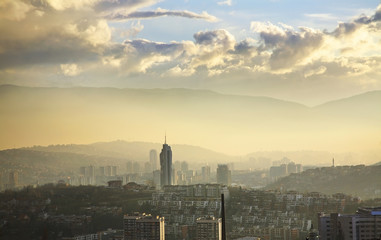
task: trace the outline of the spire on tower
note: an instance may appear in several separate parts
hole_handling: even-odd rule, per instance
[[[165,145],[166,143],[166,131],[165,133]]]

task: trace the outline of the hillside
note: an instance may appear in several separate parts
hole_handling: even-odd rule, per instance
[[[327,194],[341,193],[350,194],[364,198],[381,197],[381,166],[372,166],[359,165],[355,166],[324,167],[322,168],[310,169],[298,174],[292,174],[286,177],[281,178],[274,183],[268,185],[266,188],[269,189],[295,190],[301,192],[321,192]]]

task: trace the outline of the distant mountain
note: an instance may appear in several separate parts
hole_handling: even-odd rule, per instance
[[[381,166],[372,166],[359,165],[355,166],[350,166],[328,167],[310,169],[297,174],[292,174],[286,177],[281,178],[274,183],[268,185],[266,188],[269,189],[295,190],[301,192],[313,192],[311,191],[321,192],[327,194],[341,193],[350,194],[364,198],[368,198],[381,197],[381,191],[380,187],[381,177]]]
[[[127,161],[137,161],[143,163],[149,161],[149,153],[151,149],[155,149],[159,155],[163,144],[156,143],[140,142],[130,142],[119,140],[118,141],[108,142],[100,142],[86,145],[82,144],[55,145],[43,146],[36,146],[29,148],[20,149],[31,150],[37,152],[62,153],[70,153],[90,156],[94,156],[107,159],[108,158],[114,158],[120,161],[117,163],[124,166]],[[192,164],[211,163],[209,164],[224,163],[233,161],[237,158],[203,148],[189,145],[170,144],[173,154],[173,161],[186,161]]]
[[[169,143],[183,143],[199,146],[234,155],[241,155],[248,152],[279,150],[287,151],[303,149],[337,151],[356,151],[366,149],[378,149],[381,141],[381,112],[380,107],[381,91],[371,92],[349,98],[328,103],[312,108],[296,103],[265,97],[227,95],[205,90],[175,89],[127,89],[105,88],[34,88],[5,85],[0,87],[0,131],[3,135],[0,139],[0,149],[26,146],[71,143],[85,143],[123,139],[132,139],[142,141],[157,142],[163,139],[164,132],[168,131]]]
[[[333,101],[314,107],[314,110],[331,118],[334,119],[339,116],[339,117],[344,118],[348,121],[356,122],[361,124],[361,121],[365,121],[369,123],[375,124],[381,127],[380,119],[381,113],[381,91],[372,91],[366,93],[339,100]]]

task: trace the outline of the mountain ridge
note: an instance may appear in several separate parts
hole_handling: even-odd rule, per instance
[[[329,104],[318,107],[310,107],[297,103],[273,98],[222,94],[208,90],[186,89],[130,89],[77,87],[73,88],[60,88],[24,87],[5,85],[0,87],[0,117],[3,124],[0,127],[3,136],[0,140],[0,148],[10,148],[14,146],[48,145],[54,143],[69,143],[96,142],[100,140],[129,139],[156,143],[162,136],[165,129],[169,130],[173,142],[180,142],[203,147],[228,154],[235,155],[262,150],[294,150],[305,149],[329,151],[344,151],[348,149],[378,149],[381,117],[378,101],[371,100],[381,98],[381,91],[375,91],[358,96],[351,101],[346,100],[337,106],[337,100],[333,106]]]
[[[87,87],[83,86],[61,87],[43,87],[23,86],[8,84],[0,84],[0,90],[3,88],[16,88],[39,89],[99,89],[122,91],[126,90],[147,92],[158,91],[164,92],[177,91],[182,91],[184,90],[188,92],[201,92],[233,97],[238,97],[259,99],[264,98],[262,99],[274,100],[278,101],[291,103],[300,105],[309,108],[316,108],[321,107],[326,105],[348,100],[357,97],[370,94],[381,94],[381,90],[377,90],[367,91],[357,94],[346,97],[340,98],[334,100],[330,100],[313,106],[308,106],[302,103],[295,101],[277,98],[268,96],[258,95],[259,96],[253,95],[244,95],[221,93],[213,90],[207,89],[178,88],[127,88],[105,87]]]

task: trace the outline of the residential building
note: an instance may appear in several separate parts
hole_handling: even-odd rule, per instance
[[[165,234],[164,217],[160,217],[158,216],[154,217],[150,215],[136,213],[133,215],[125,215],[123,220],[124,230],[124,240],[165,240]]]
[[[209,217],[207,218],[198,218],[196,221],[196,232],[197,240],[221,240],[222,238],[222,218]]]
[[[381,206],[376,208],[359,208],[356,214],[350,215],[344,215],[336,213],[333,213],[329,215],[319,214],[319,231],[320,239],[327,240],[336,240],[340,239],[345,240],[377,240],[381,239]]]

